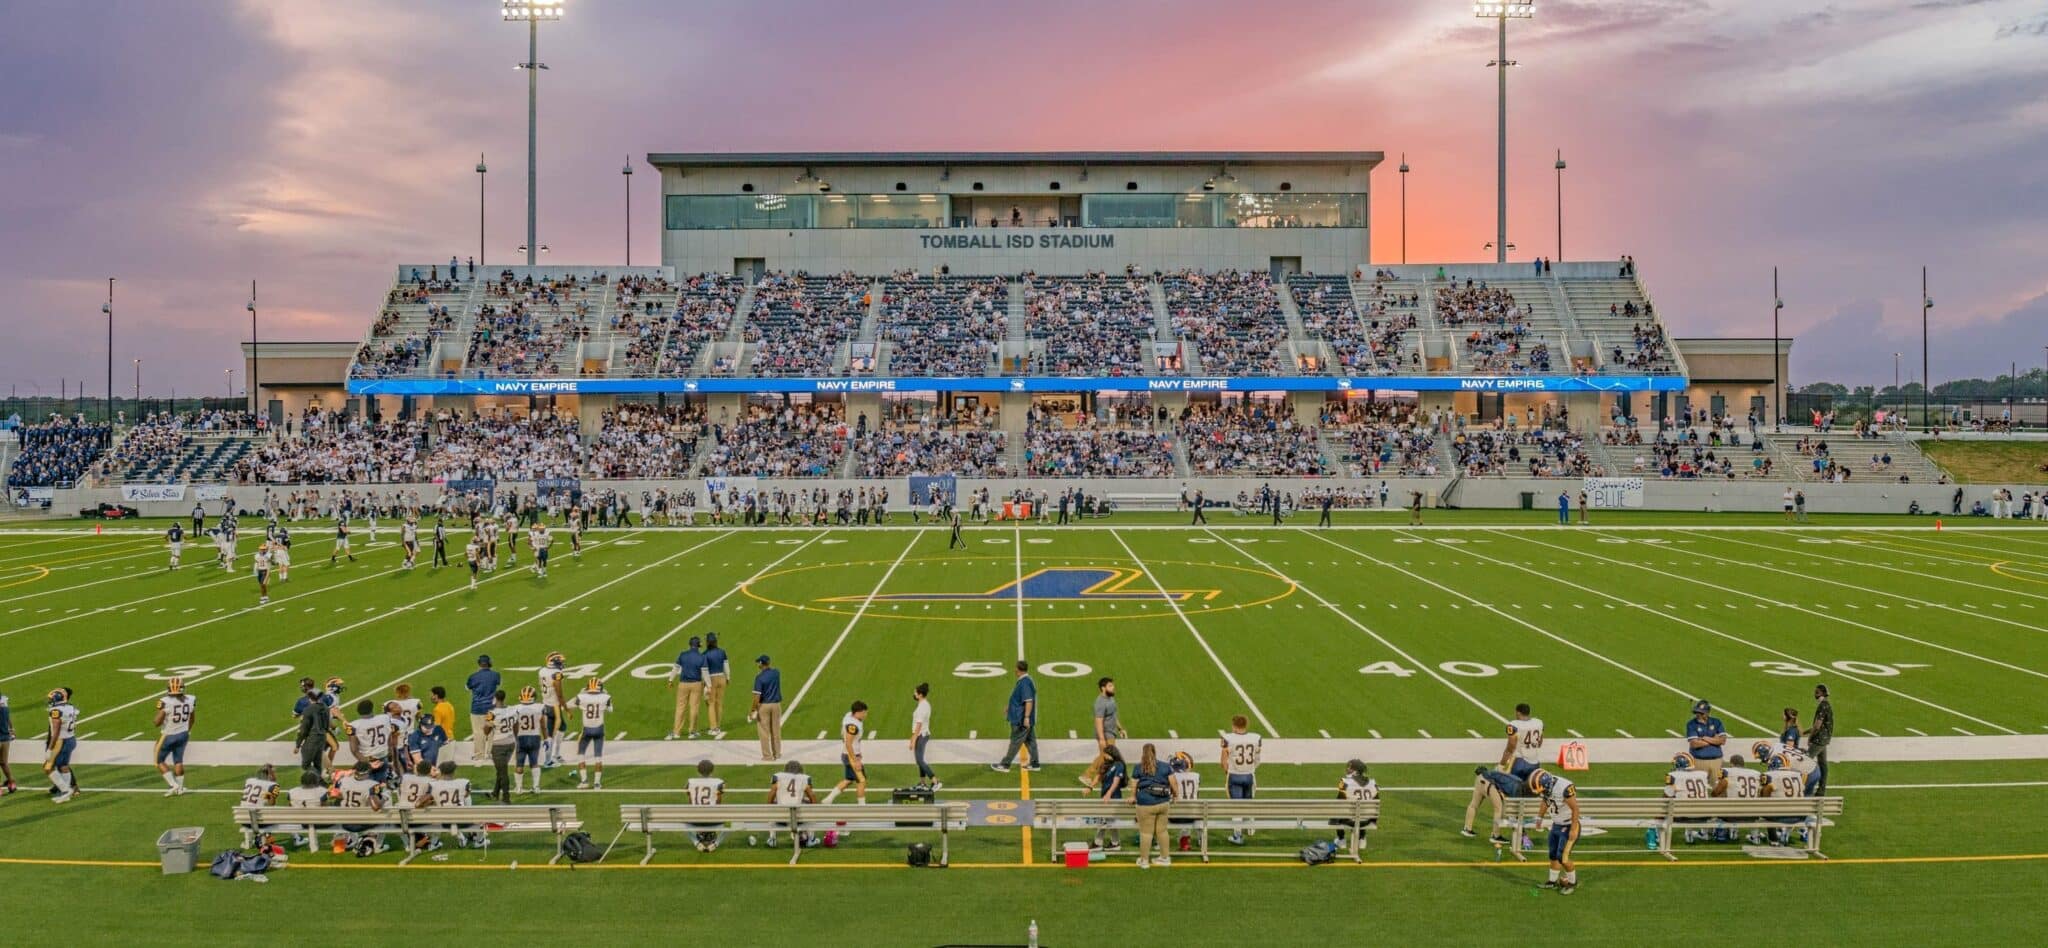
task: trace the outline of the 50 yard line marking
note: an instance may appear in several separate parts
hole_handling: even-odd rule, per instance
[[[784,715],[785,723],[794,717],[797,709],[813,685],[822,678],[826,666],[842,645],[890,578],[921,537],[913,535],[911,540],[884,573],[862,602],[806,678],[792,699]]]
[[[1161,580],[1135,552],[1117,531],[1111,530],[1110,535],[1116,539],[1130,558],[1151,580],[1155,588],[1233,689],[1260,723],[1268,735],[1278,739],[1281,735],[1259,708],[1198,630],[1173,596],[1167,592]],[[1021,586],[1020,582],[1020,632],[1021,636]]]
[[[1016,609],[1016,659],[1021,662],[1026,660],[1025,649],[1025,610],[1022,582],[1022,557],[1021,552],[1023,541],[1020,526],[1013,526],[1013,539],[1012,543],[1015,560],[1015,577],[1013,586]]]

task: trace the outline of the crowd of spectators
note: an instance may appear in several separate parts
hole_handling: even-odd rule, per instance
[[[1177,426],[1192,472],[1198,475],[1216,474],[1314,476],[1331,473],[1322,453],[1318,428],[1301,424],[1284,411],[1256,405],[1191,407],[1182,413]]]
[[[1119,276],[1093,271],[1078,277],[1043,277],[1030,273],[1024,275],[1027,336],[1042,343],[1042,361],[1034,370],[1045,375],[1139,376],[1151,371],[1156,322],[1149,283],[1132,269]]]
[[[160,462],[175,458],[190,444],[191,439],[186,429],[186,417],[167,411],[151,414],[129,428],[117,446],[106,455],[102,469],[113,474],[144,470]]]
[[[1007,330],[1008,283],[1000,278],[920,277],[913,273],[898,273],[884,285],[882,324],[878,339],[891,343],[889,373],[898,376],[981,376],[994,364]]]
[[[707,453],[704,471],[708,476],[817,477],[833,475],[845,455],[849,435],[842,404],[814,402],[772,406],[754,405],[748,407],[739,421],[730,424],[720,423],[712,425],[713,445]]]
[[[690,372],[704,347],[722,338],[728,332],[747,283],[738,277],[716,274],[699,274],[684,280],[675,307],[666,325],[657,324],[660,331],[651,337],[643,335],[628,348],[628,358],[635,374],[680,375]]]
[[[661,478],[689,476],[697,442],[705,427],[702,410],[677,406],[661,408],[650,405],[625,404],[603,413],[600,431],[583,449],[582,476],[594,478]]]
[[[1271,277],[1264,272],[1227,270],[1210,272],[1183,270],[1166,276],[1162,282],[1175,336],[1198,347],[1203,371],[1211,375],[1274,375],[1289,371],[1293,361],[1284,354],[1288,329]]]
[[[281,439],[265,443],[235,466],[233,477],[239,483],[381,483],[414,480],[425,425],[422,421],[373,423],[338,412],[307,411],[298,422],[295,432]]]
[[[55,415],[46,423],[19,427],[20,450],[8,472],[8,487],[45,487],[70,485],[86,474],[108,446],[112,432],[107,424],[88,423],[81,414],[69,417]]]
[[[1173,438],[1166,433],[1138,427],[1119,427],[1088,422],[1069,428],[1046,416],[1030,421],[1023,460],[1024,474],[1031,476],[1066,477],[1168,477],[1174,475]]]
[[[871,478],[929,474],[955,474],[974,477],[1004,477],[1010,474],[1007,456],[1007,435],[999,430],[970,427],[886,426],[854,438],[854,476]]]
[[[589,336],[588,319],[594,297],[598,299],[607,283],[605,276],[579,277],[574,275],[537,279],[532,274],[519,279],[509,270],[485,285],[486,302],[478,308],[466,363],[474,371],[507,377],[548,372],[566,345]]]
[[[1672,363],[1669,345],[1661,325],[1652,322],[1633,326],[1631,332],[1631,348],[1626,350],[1618,346],[1613,349],[1611,362],[1635,371],[1646,371],[1669,367]],[[1628,316],[1637,315],[1633,302],[1627,304]],[[1648,315],[1646,303],[1644,315]]]
[[[1436,448],[1436,431],[1413,406],[1389,402],[1352,402],[1339,407],[1326,408],[1319,420],[1322,426],[1338,438],[1342,447],[1339,460],[1349,475],[1356,477],[1382,475],[1435,476],[1440,473]]]
[[[1600,477],[1608,472],[1588,454],[1583,434],[1564,428],[1543,428],[1517,429],[1498,428],[1460,431],[1452,440],[1451,447],[1459,465],[1467,476],[1507,475],[1537,477]]]
[[[1372,286],[1373,296],[1369,302],[1354,298],[1348,279],[1296,275],[1289,280],[1306,332],[1325,341],[1337,366],[1352,374],[1394,374],[1404,369],[1421,370],[1421,348],[1407,345],[1407,334],[1418,327],[1419,294],[1386,293],[1386,279],[1376,278]]]
[[[760,279],[743,338],[752,346],[751,371],[758,376],[820,376],[832,374],[839,345],[857,334],[871,301],[869,280],[849,273],[817,278],[800,272],[791,274],[771,273]]]
[[[552,414],[537,412],[521,415],[500,407],[483,412],[437,413],[421,465],[419,480],[490,478],[500,480],[527,480],[576,477],[579,450],[578,421],[573,413]]]

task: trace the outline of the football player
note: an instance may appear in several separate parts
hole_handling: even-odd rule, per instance
[[[542,735],[546,722],[546,713],[537,700],[536,689],[530,685],[521,689],[519,704],[512,709],[511,719],[515,741],[514,763],[515,767],[514,788],[524,785],[525,775],[530,771],[532,775],[531,793],[538,793],[541,788],[541,747]]]
[[[1533,717],[1527,702],[1515,706],[1515,717],[1506,723],[1506,744],[1496,769],[1478,768],[1460,835],[1470,838],[1476,836],[1474,825],[1479,805],[1483,799],[1492,805],[1495,831],[1490,840],[1498,846],[1508,842],[1499,832],[1503,802],[1508,797],[1518,796],[1526,783],[1527,775],[1540,765],[1544,740],[1544,725],[1542,719]]]
[[[260,544],[253,559],[253,572],[259,587],[259,605],[267,605],[270,600],[268,593],[269,578],[272,567],[272,559],[271,544],[267,541]]]
[[[770,804],[789,806],[818,802],[810,777],[805,773],[800,762],[791,759],[785,766],[783,772],[774,775],[771,782]],[[799,833],[797,837],[797,845],[805,847],[815,845],[815,840],[809,834]],[[775,833],[771,830],[767,837],[767,846],[772,847],[777,846]]]
[[[1666,798],[1689,800],[1702,800],[1712,796],[1712,784],[1709,774],[1705,770],[1696,769],[1694,760],[1690,754],[1682,752],[1673,756],[1671,769],[1667,772],[1664,783],[1663,794]],[[1683,837],[1687,843],[1701,842],[1709,835],[1707,830],[1687,828]],[[1690,823],[1703,822],[1702,818],[1680,818],[1675,822]]]
[[[1243,714],[1232,717],[1230,732],[1221,737],[1221,764],[1226,773],[1228,798],[1233,799],[1253,799],[1255,792],[1256,781],[1255,777],[1262,751],[1261,735],[1247,732],[1248,720]],[[1245,845],[1246,832],[1233,830],[1229,841],[1234,845]]]
[[[581,540],[585,527],[585,514],[580,504],[570,508],[568,516],[568,523],[572,548],[572,556],[580,559],[580,554],[582,546]]]
[[[184,545],[184,529],[181,523],[173,522],[166,533],[166,544],[169,551],[169,560],[168,569],[175,570],[179,568]]]
[[[177,796],[185,793],[184,776],[184,759],[194,715],[195,696],[186,694],[182,677],[173,677],[168,681],[166,694],[159,698],[153,722],[161,731],[154,752],[154,764],[169,788],[164,796]]]
[[[4,693],[0,693],[0,796],[11,795],[19,790],[12,776],[9,758],[11,745],[15,737],[8,697]]]
[[[529,530],[529,545],[534,553],[535,561],[534,570],[537,576],[545,578],[547,574],[549,551],[552,539],[545,523],[536,521]]]
[[[418,540],[418,528],[417,521],[411,517],[406,517],[401,526],[401,543],[404,554],[401,569],[411,570],[415,567],[419,547]]]
[[[234,568],[234,562],[237,557],[237,548],[235,536],[228,528],[224,522],[214,530],[215,539],[218,552],[218,560],[224,571],[232,572]]]
[[[1786,758],[1784,754],[1780,753],[1762,759],[1766,772],[1763,776],[1763,797],[1784,799],[1804,797],[1808,783],[1808,776],[1800,773]],[[1766,834],[1771,843],[1781,845],[1789,841],[1790,831],[1773,829]],[[1795,818],[1787,822],[1803,822]]]
[[[566,659],[562,652],[556,651],[548,655],[538,673],[539,700],[543,710],[544,725],[542,732],[541,759],[543,768],[551,768],[560,764],[558,737],[564,730],[567,717],[565,700],[562,689]]]
[[[826,797],[826,802],[831,802],[849,785],[855,786],[857,803],[864,804],[867,781],[861,754],[860,743],[865,731],[865,720],[868,714],[868,706],[862,701],[856,700],[851,703],[849,712],[842,718],[841,729],[843,777]]]
[[[291,564],[290,555],[292,540],[289,529],[280,524],[276,529],[272,549],[272,563],[279,582],[288,582],[289,570]]]
[[[360,769],[339,772],[335,788],[339,806],[346,808],[368,809],[374,812],[383,810],[386,802],[382,770],[386,769],[380,760],[369,774]],[[351,831],[346,844],[352,849],[361,842],[368,841],[370,854],[385,852],[387,846],[380,834],[363,834],[360,828]]]
[[[1363,761],[1355,758],[1347,762],[1346,772],[1340,780],[1338,788],[1339,798],[1351,801],[1366,801],[1377,800],[1379,791],[1376,781],[1368,775],[1367,766]],[[1344,822],[1331,842],[1334,848],[1345,849],[1348,843],[1347,834],[1351,826]],[[1377,828],[1376,818],[1363,824],[1368,828]]]
[[[474,591],[477,587],[482,554],[479,538],[473,534],[465,548],[465,557],[470,573],[469,588]]]
[[[1199,799],[1200,775],[1195,769],[1192,756],[1185,751],[1176,751],[1170,759],[1169,787],[1174,801],[1193,801]],[[1170,823],[1182,826],[1178,843],[1180,851],[1189,851],[1192,845],[1191,834],[1186,827],[1194,823],[1192,819],[1169,819]]]
[[[709,806],[722,804],[725,786],[725,782],[714,775],[714,763],[708,759],[701,759],[696,766],[696,776],[688,779],[686,788],[690,804],[696,806]],[[714,852],[721,843],[724,834],[722,830],[694,833],[694,844],[699,852]]]
[[[1548,847],[1549,862],[1548,879],[1541,888],[1556,890],[1565,895],[1573,894],[1576,887],[1576,873],[1571,853],[1581,832],[1580,807],[1574,784],[1569,779],[1537,769],[1528,776],[1527,786],[1530,793],[1543,799],[1546,815],[1549,820]]]
[[[241,805],[249,807],[275,805],[280,792],[275,765],[265,763],[259,769],[257,774],[245,780],[240,799]]]
[[[350,530],[348,521],[344,518],[337,521],[334,545],[330,552],[330,566],[334,566],[339,556],[346,555],[350,562],[355,562],[350,543]]]
[[[518,538],[517,519],[515,515],[509,511],[502,516],[502,535],[506,546],[508,566],[517,566],[517,546]],[[500,535],[497,531],[493,536]]]
[[[70,762],[76,747],[76,725],[80,712],[72,702],[70,689],[60,687],[48,693],[49,728],[46,740],[46,756],[43,769],[51,781],[50,791],[54,803],[66,803],[76,795],[77,789]]]
[[[378,770],[384,780],[396,779],[396,769],[389,766],[392,758],[392,750],[402,736],[389,715],[380,711],[372,700],[363,699],[355,706],[358,718],[346,725],[350,748],[359,772]]]
[[[1773,769],[1789,769],[1802,775],[1802,795],[1815,795],[1818,778],[1818,764],[1811,755],[1794,747],[1786,745],[1774,745],[1759,740],[1751,748],[1753,755]]]
[[[593,675],[586,682],[585,690],[574,697],[570,703],[580,719],[581,727],[577,743],[578,765],[578,789],[587,789],[592,785],[591,776],[594,759],[595,787],[602,789],[603,759],[606,717],[612,709],[612,696],[605,691],[602,680]]]
[[[1714,790],[1714,796],[1731,799],[1759,799],[1763,790],[1762,774],[1746,766],[1743,757],[1739,754],[1729,756],[1723,769],[1722,777]],[[1763,843],[1762,832],[1753,830],[1748,835],[1748,842],[1754,845]],[[1733,841],[1733,830],[1717,830],[1717,839],[1721,841]]]

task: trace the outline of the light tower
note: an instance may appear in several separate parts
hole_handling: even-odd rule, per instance
[[[501,11],[504,21],[525,21],[529,27],[529,57],[515,68],[527,70],[529,87],[528,118],[527,231],[526,250],[526,265],[535,265],[537,218],[537,97],[538,71],[549,68],[538,60],[537,46],[538,24],[544,21],[556,21],[562,17],[565,0],[503,0]]]
[[[1497,234],[1493,246],[1496,250],[1497,262],[1506,263],[1509,246],[1507,231],[1507,68],[1517,64],[1507,58],[1507,24],[1510,19],[1528,19],[1533,17],[1534,0],[1486,0],[1474,4],[1475,17],[1498,20],[1498,56],[1488,66],[1498,71]]]

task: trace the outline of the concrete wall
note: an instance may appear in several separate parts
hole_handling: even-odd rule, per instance
[[[1808,484],[1774,481],[1648,480],[1645,485],[1646,510],[1734,512],[1775,512],[1781,509],[1783,492],[1788,485],[1805,493],[1809,513],[1906,513],[1910,504],[1917,499],[1924,512],[1947,515],[1959,485],[1915,484]],[[1468,479],[1462,482],[1452,501],[1462,508],[1513,508],[1519,505],[1521,492],[1534,492],[1534,505],[1539,509],[1553,508],[1560,489],[1576,489],[1571,479]],[[1974,502],[1988,499],[1999,487],[2009,487],[2016,495],[2041,488],[2022,485],[1960,485],[1964,495],[1963,509],[1967,511]]]
[[[1028,270],[1048,274],[1077,274],[1088,271],[1118,271],[1133,265],[1146,272],[1190,268],[1267,270],[1274,257],[1298,258],[1304,271],[1333,274],[1349,272],[1370,254],[1366,228],[935,228],[925,229],[669,230],[664,231],[663,260],[679,272],[732,272],[737,259],[762,258],[769,270],[882,274],[907,269],[930,273],[942,266],[962,275],[1015,275]],[[972,237],[997,243],[1001,248],[927,246],[940,241]],[[1087,242],[1108,241],[1108,246],[1069,247],[1059,243],[1068,240]]]

